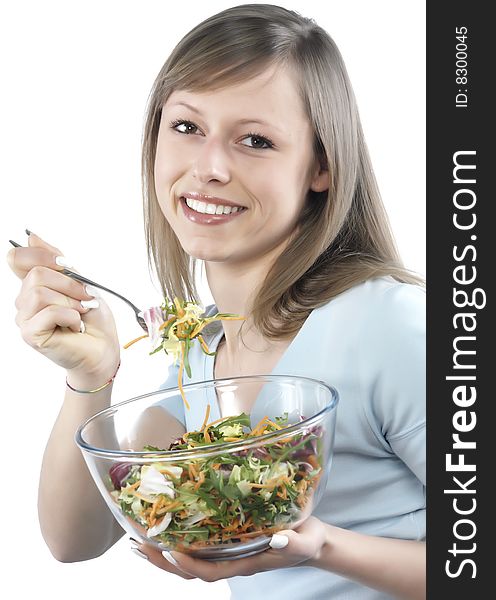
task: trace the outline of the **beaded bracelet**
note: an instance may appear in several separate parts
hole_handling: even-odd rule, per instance
[[[114,374],[106,383],[99,387],[93,390],[85,391],[76,389],[69,384],[67,378],[66,376],[66,384],[68,388],[75,392],[84,394],[88,394],[95,393],[103,389],[112,383],[116,376],[121,364],[120,360],[116,370]]]

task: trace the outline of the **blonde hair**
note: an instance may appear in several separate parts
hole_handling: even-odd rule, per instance
[[[197,260],[186,254],[159,207],[154,186],[154,163],[162,106],[174,90],[211,91],[244,82],[273,65],[287,65],[294,74],[297,88],[314,132],[314,153],[329,174],[329,189],[323,193],[309,190],[295,235],[273,265],[255,297],[251,314],[255,327],[268,339],[283,339],[295,335],[311,311],[353,286],[371,278],[389,275],[400,282],[423,285],[421,277],[405,268],[398,253],[373,172],[360,121],[355,98],[341,54],[328,33],[313,21],[293,11],[271,4],[246,4],[230,8],[212,16],[193,28],[176,46],[158,74],[148,100],[143,138],[142,165],[145,233],[150,267],[154,264],[164,297],[176,296],[201,303],[195,285]]]

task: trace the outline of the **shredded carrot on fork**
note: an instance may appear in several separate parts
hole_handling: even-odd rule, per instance
[[[204,351],[208,354],[210,353],[209,347],[208,346],[201,335],[198,335],[198,339]]]
[[[164,322],[159,326],[159,331],[163,330],[164,329],[171,323],[176,319],[176,316],[174,315]]]
[[[178,373],[178,386],[183,400],[188,411],[190,408],[189,404],[186,399],[184,391],[182,384],[182,376],[184,368],[185,343],[186,342],[181,342],[181,356],[180,367]]]
[[[177,315],[180,319],[181,318],[184,316],[185,312],[183,308],[182,309],[181,304],[178,298],[176,296],[173,301],[177,311]]]
[[[135,343],[143,339],[148,337],[148,333],[144,335],[140,336],[129,342],[123,346],[124,350],[128,348]]]

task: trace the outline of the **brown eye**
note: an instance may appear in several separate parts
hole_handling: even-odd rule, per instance
[[[273,147],[274,146],[272,142],[267,138],[258,134],[254,133],[248,133],[245,139],[247,139],[251,138],[255,141],[256,140],[257,141],[253,146],[249,146],[255,149],[269,149]],[[265,147],[263,147],[263,144],[265,144]]]
[[[170,123],[170,127],[180,133],[188,134],[193,133],[195,132],[187,129],[189,128],[196,129],[198,127],[191,122],[184,120],[175,120]],[[186,128],[186,131],[181,131],[176,128],[183,124]]]

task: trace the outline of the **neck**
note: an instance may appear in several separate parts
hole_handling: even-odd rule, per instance
[[[250,348],[258,348],[267,347],[262,334],[254,328],[252,319],[250,315],[256,295],[278,253],[271,255],[266,255],[263,260],[254,261],[247,263],[205,262],[206,275],[209,287],[218,311],[222,313],[233,313],[246,317],[245,321],[223,321],[226,347],[229,354],[234,356],[245,347],[239,338],[239,331],[243,325],[243,339]]]

